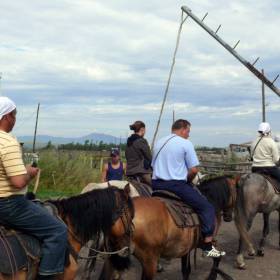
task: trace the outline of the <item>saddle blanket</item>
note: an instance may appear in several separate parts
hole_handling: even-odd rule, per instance
[[[35,237],[21,233],[21,232],[6,228],[2,225],[0,225],[0,271],[1,273],[10,275],[21,269],[25,269],[29,271],[28,278],[32,277],[31,267],[40,261],[41,247],[40,249],[41,244]],[[43,203],[39,200],[35,200],[34,203],[40,204],[46,208],[50,214],[54,216],[58,216],[56,208],[52,204],[48,203]]]
[[[152,196],[164,202],[177,227],[182,228],[190,227],[199,226],[200,224],[198,216],[193,210],[193,209],[185,204],[179,197],[172,193],[167,191],[153,191]]]
[[[0,272],[4,274],[11,274],[21,269],[27,269],[32,267],[32,263],[38,263],[40,259],[40,245],[39,241],[35,238],[31,236],[18,232],[12,230],[8,230],[2,226],[0,226]]]

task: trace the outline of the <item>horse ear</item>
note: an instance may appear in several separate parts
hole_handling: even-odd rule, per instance
[[[127,183],[124,188],[124,191],[127,196],[131,195],[130,194],[130,187],[129,183]]]

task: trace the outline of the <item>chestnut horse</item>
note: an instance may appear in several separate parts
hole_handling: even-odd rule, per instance
[[[70,264],[65,269],[64,274],[57,276],[57,279],[71,280],[75,278],[77,269],[77,260],[80,249],[91,239],[98,239],[102,233],[105,239],[109,237],[110,231],[114,232],[114,237],[119,236],[118,244],[124,249],[129,249],[130,243],[130,235],[132,232],[132,221],[134,213],[133,205],[129,193],[129,187],[122,190],[113,187],[103,190],[95,190],[76,196],[64,199],[47,201],[56,207],[59,216],[68,227],[68,238],[70,253]],[[18,271],[13,275],[4,275],[0,273],[0,280],[23,280],[28,279],[28,273],[26,269]],[[34,264],[33,268],[36,274],[38,264]],[[33,274],[34,280],[37,276]]]
[[[133,220],[134,230],[132,242],[134,250],[134,254],[140,262],[142,266],[142,280],[150,280],[154,279],[156,273],[159,257],[168,259],[177,258],[181,258],[182,271],[183,279],[189,279],[189,275],[191,271],[190,264],[190,252],[198,247],[201,238],[199,226],[188,227],[183,229],[177,227],[164,202],[157,198],[151,198],[135,197],[133,201],[135,212],[135,216]],[[210,179],[207,186],[218,186],[217,182],[224,185],[225,189],[230,187],[235,190],[236,181],[225,177]],[[218,273],[225,279],[233,279],[218,268],[220,259],[213,259],[214,262],[210,273],[208,279],[216,279]],[[228,191],[228,206],[233,206],[235,202],[232,197],[232,192]],[[107,275],[101,279],[111,279],[111,271],[107,270]],[[110,261],[114,268],[118,269],[115,259]],[[207,182],[203,184],[205,190]]]

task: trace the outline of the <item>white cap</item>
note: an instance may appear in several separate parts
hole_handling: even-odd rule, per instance
[[[270,124],[266,122],[262,122],[262,124],[261,122],[258,129],[258,133],[259,132],[263,134],[269,134],[271,131]]]
[[[15,108],[16,110],[16,106],[15,104],[12,100],[7,97],[0,96],[0,119],[1,121],[2,117],[8,114],[14,110]]]

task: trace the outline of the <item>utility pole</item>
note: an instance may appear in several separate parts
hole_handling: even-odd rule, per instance
[[[265,102],[265,85],[263,80],[262,82],[262,121],[265,122],[266,122],[266,112],[265,105],[266,107]],[[262,75],[264,75],[264,69],[262,69]]]
[[[38,103],[37,112],[36,121],[34,134],[33,143],[33,153],[35,153],[36,139],[37,133],[38,119],[40,107],[40,103]]]
[[[0,96],[2,96],[2,82],[1,84],[2,80],[2,72],[0,72]]]
[[[173,122],[172,125],[175,121],[175,110],[173,108]]]

